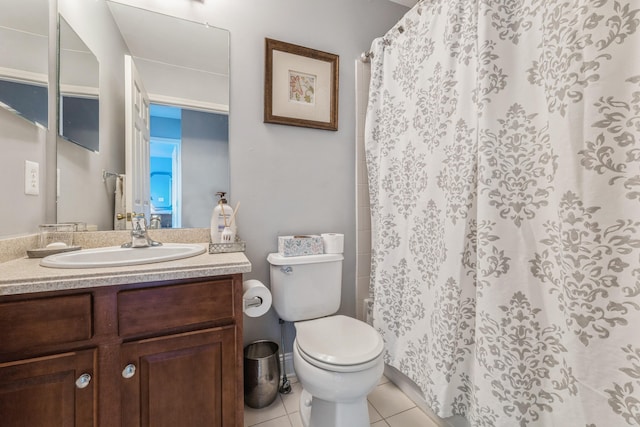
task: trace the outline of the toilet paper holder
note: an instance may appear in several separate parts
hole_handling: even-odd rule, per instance
[[[255,297],[249,298],[243,298],[243,303],[244,309],[261,306],[264,300],[260,297],[256,296]]]

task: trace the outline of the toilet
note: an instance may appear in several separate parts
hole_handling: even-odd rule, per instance
[[[282,320],[294,322],[297,334],[293,344],[293,357],[294,369],[303,389],[300,400],[300,414],[305,427],[366,427],[370,425],[368,414],[367,395],[378,383],[384,369],[383,354],[384,343],[379,333],[368,324],[353,318],[335,314],[340,307],[343,254],[327,254],[287,257],[274,252],[266,257],[270,265],[271,290],[274,308]]]

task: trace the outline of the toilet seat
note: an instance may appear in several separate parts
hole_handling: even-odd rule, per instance
[[[297,333],[296,344],[302,358],[317,367],[337,372],[350,372],[363,370],[378,363],[378,359],[384,349],[384,343],[379,333],[368,324],[353,318],[341,315],[327,317],[294,323]]]

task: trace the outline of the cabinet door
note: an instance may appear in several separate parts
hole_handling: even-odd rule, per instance
[[[96,382],[93,378],[95,370],[96,350],[86,350],[78,352],[72,352],[43,357],[0,364],[0,424],[4,427],[54,427],[93,426],[95,417],[94,394]]]
[[[210,329],[127,343],[122,345],[121,355],[122,375],[122,426],[153,427],[197,426],[228,427],[237,425],[241,420],[236,420],[236,396],[237,376],[240,369],[236,365],[235,326]]]

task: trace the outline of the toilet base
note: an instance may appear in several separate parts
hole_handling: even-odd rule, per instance
[[[313,397],[310,393],[303,389],[300,399],[300,414],[304,427],[369,427],[370,423],[366,396],[362,398],[353,401],[340,403],[327,401]]]

